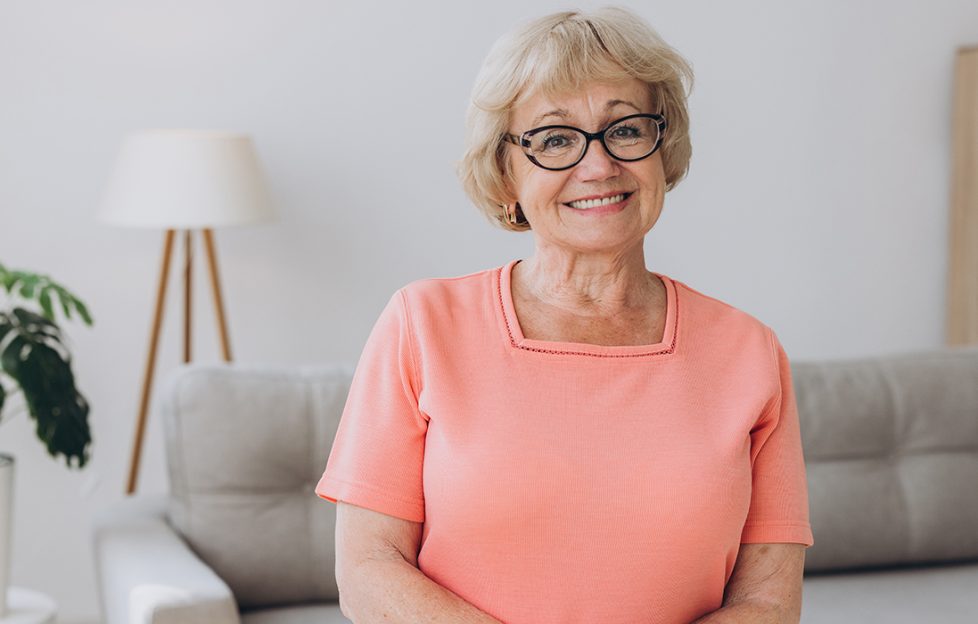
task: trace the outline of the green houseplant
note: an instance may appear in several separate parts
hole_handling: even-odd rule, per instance
[[[58,302],[66,318],[70,319],[73,311],[89,326],[92,320],[84,304],[65,288],[46,276],[23,271],[10,271],[0,263],[0,390],[0,425],[10,416],[10,396],[22,392],[24,406],[36,423],[36,433],[53,458],[63,454],[70,469],[73,459],[80,470],[88,461],[91,438],[88,420],[89,404],[75,387],[70,356],[54,318],[54,303]],[[14,493],[14,457],[0,451],[0,619],[8,615],[7,588],[11,562],[12,512]],[[40,313],[15,304],[17,297],[39,305]],[[8,387],[5,382],[8,378],[14,382]]]
[[[0,425],[4,419],[4,405],[15,392],[22,392],[27,411],[36,422],[36,433],[52,457],[64,456],[67,465],[71,468],[73,459],[78,469],[84,467],[88,460],[91,437],[88,420],[89,404],[75,386],[70,354],[65,346],[59,326],[55,322],[55,299],[59,304],[66,318],[71,319],[73,310],[86,325],[92,326],[93,321],[85,305],[64,287],[45,275],[9,270],[0,263],[0,283],[9,301],[9,307],[0,307]],[[37,301],[41,313],[12,304],[17,296],[27,301]],[[3,384],[8,377],[15,383],[10,389]]]

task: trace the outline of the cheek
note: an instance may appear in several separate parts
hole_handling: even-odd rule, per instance
[[[662,166],[661,160],[657,159],[654,162],[650,162],[648,167],[636,172],[642,184],[648,192],[656,194],[662,193],[665,186],[664,172]]]
[[[658,152],[655,156],[655,164],[654,173],[656,180],[657,185],[665,187],[665,182],[664,165],[660,155]]]
[[[535,189],[539,187],[539,183],[536,172],[534,171],[535,167],[521,154],[515,154],[510,157],[510,167],[516,196],[526,201],[535,194]]]
[[[518,174],[519,184],[519,196],[530,205],[536,205],[557,204],[567,179],[560,176],[551,174],[530,164],[533,169],[523,171]]]

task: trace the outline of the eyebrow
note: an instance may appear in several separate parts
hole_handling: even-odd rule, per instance
[[[559,117],[565,120],[570,116],[569,112],[564,109],[556,109],[537,116],[531,123],[531,127],[535,127],[544,119],[551,116]],[[612,99],[607,102],[605,106],[606,113],[616,106],[621,105],[625,105],[630,106],[639,112],[642,112],[640,108],[630,101],[618,99]]]

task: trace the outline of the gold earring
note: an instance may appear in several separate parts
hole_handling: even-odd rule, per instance
[[[507,204],[505,208],[506,214],[506,220],[511,224],[515,225],[517,222],[515,211],[515,206],[511,211],[512,204]]]

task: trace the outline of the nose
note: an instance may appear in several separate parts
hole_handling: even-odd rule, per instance
[[[583,159],[575,166],[576,174],[582,180],[602,180],[618,175],[619,169],[619,163],[608,154],[600,140],[595,139],[591,141]]]

